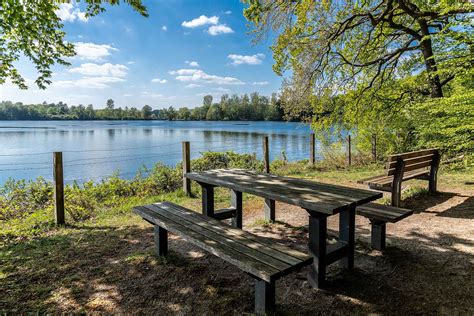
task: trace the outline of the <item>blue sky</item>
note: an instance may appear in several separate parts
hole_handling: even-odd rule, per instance
[[[68,67],[54,66],[53,84],[45,91],[37,89],[33,81],[36,77],[33,65],[26,58],[19,61],[18,68],[27,80],[30,89],[23,92],[10,84],[3,85],[0,99],[30,103],[63,101],[70,105],[93,104],[97,108],[104,107],[107,99],[112,98],[117,106],[130,106],[141,107],[147,103],[155,109],[171,106],[179,107],[183,106],[194,107],[202,104],[202,95],[211,94],[218,100],[222,94],[259,92],[267,96],[279,90],[282,78],[272,72],[272,59],[269,41],[253,44],[246,21],[242,14],[243,4],[236,0],[153,0],[145,1],[150,16],[146,19],[126,5],[107,7],[107,11],[88,20],[83,16],[84,7],[76,4],[63,4],[58,14],[63,20],[68,41],[76,43],[77,56],[68,60],[73,64]]]

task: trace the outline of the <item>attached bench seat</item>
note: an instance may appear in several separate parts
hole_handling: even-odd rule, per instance
[[[167,235],[168,231],[236,266],[256,279],[255,296],[255,310],[256,314],[274,311],[275,299],[275,281],[280,278],[304,266],[312,263],[313,258],[307,254],[288,247],[282,244],[252,234],[230,226],[210,217],[202,215],[180,206],[169,202],[134,207],[134,212],[150,223],[155,225],[155,243],[157,255],[165,256],[168,250]]]
[[[371,240],[372,248],[379,250],[385,250],[386,228],[386,222],[395,223],[413,214],[412,210],[390,206],[373,203],[367,203],[356,208],[356,213],[369,219],[371,222],[372,229],[371,230]]]

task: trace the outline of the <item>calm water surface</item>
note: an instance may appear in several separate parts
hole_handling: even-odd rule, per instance
[[[309,153],[310,126],[299,123],[275,122],[225,122],[143,121],[0,121],[0,184],[4,183],[9,177],[17,179],[33,179],[41,175],[47,179],[52,179],[52,151],[63,151],[65,181],[69,183],[75,180],[81,182],[90,179],[99,180],[118,172],[122,178],[132,178],[141,166],[151,167],[155,163],[159,161],[167,165],[174,165],[181,160],[181,141],[191,141],[191,158],[198,158],[203,151],[218,151],[231,150],[241,153],[255,153],[261,159],[262,151],[262,136],[269,135],[271,159],[279,158],[284,150],[289,161],[307,158]]]

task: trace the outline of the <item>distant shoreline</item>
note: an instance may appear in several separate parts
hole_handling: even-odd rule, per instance
[[[270,120],[183,120],[179,119],[175,120],[151,119],[83,119],[85,120],[79,119],[60,119],[54,118],[56,119],[34,119],[36,120],[28,119],[24,119],[2,120],[0,118],[0,122],[7,122],[22,121],[24,122],[29,121],[34,122],[38,122],[45,121],[43,122],[52,121],[69,121],[78,122],[85,121],[83,122],[90,121],[117,121],[121,122],[132,121],[151,121],[174,122],[242,122],[243,124],[253,122],[280,122],[284,123],[286,122],[290,122],[305,123],[301,121]]]

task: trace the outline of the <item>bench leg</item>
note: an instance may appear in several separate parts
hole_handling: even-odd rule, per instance
[[[231,190],[230,195],[231,193],[231,205],[236,211],[235,217],[232,218],[232,226],[242,229],[242,219],[243,221],[242,214],[242,192]]]
[[[271,283],[261,280],[256,280],[255,287],[255,312],[257,315],[262,314],[267,314],[273,312],[275,308],[275,282],[269,282]]]
[[[438,151],[436,151],[433,158],[430,171],[429,180],[429,192],[434,193],[438,192],[437,191],[437,178],[438,170],[440,162],[440,155]]]
[[[265,199],[264,203],[264,207],[265,219],[271,222],[274,222],[275,220],[275,200]]]
[[[355,239],[355,205],[350,207],[350,209],[346,211],[340,212],[339,217],[339,240],[345,243],[348,247],[347,252],[347,256],[341,259],[341,263],[344,268],[349,269],[353,269],[354,265]]]
[[[371,227],[372,225],[371,234],[371,244],[373,249],[381,251],[385,249],[386,233],[386,224],[385,222],[375,221],[371,221]]]
[[[400,207],[401,193],[401,182],[400,184],[393,187],[391,197],[391,205],[395,207]]]
[[[160,256],[166,256],[168,251],[168,231],[165,229],[156,225],[154,227],[154,232],[155,250],[157,255]]]
[[[314,257],[314,261],[310,266],[310,270],[308,274],[308,281],[313,288],[322,288],[324,285],[326,277],[326,251],[327,245],[326,241],[327,229],[327,215],[318,213],[310,213],[309,222],[309,242],[308,246],[310,254]]]
[[[405,163],[402,158],[398,157],[395,167],[395,173],[393,174],[392,189],[391,201],[391,205],[395,207],[400,207],[400,203],[402,187],[401,185],[403,180],[404,169]]]

